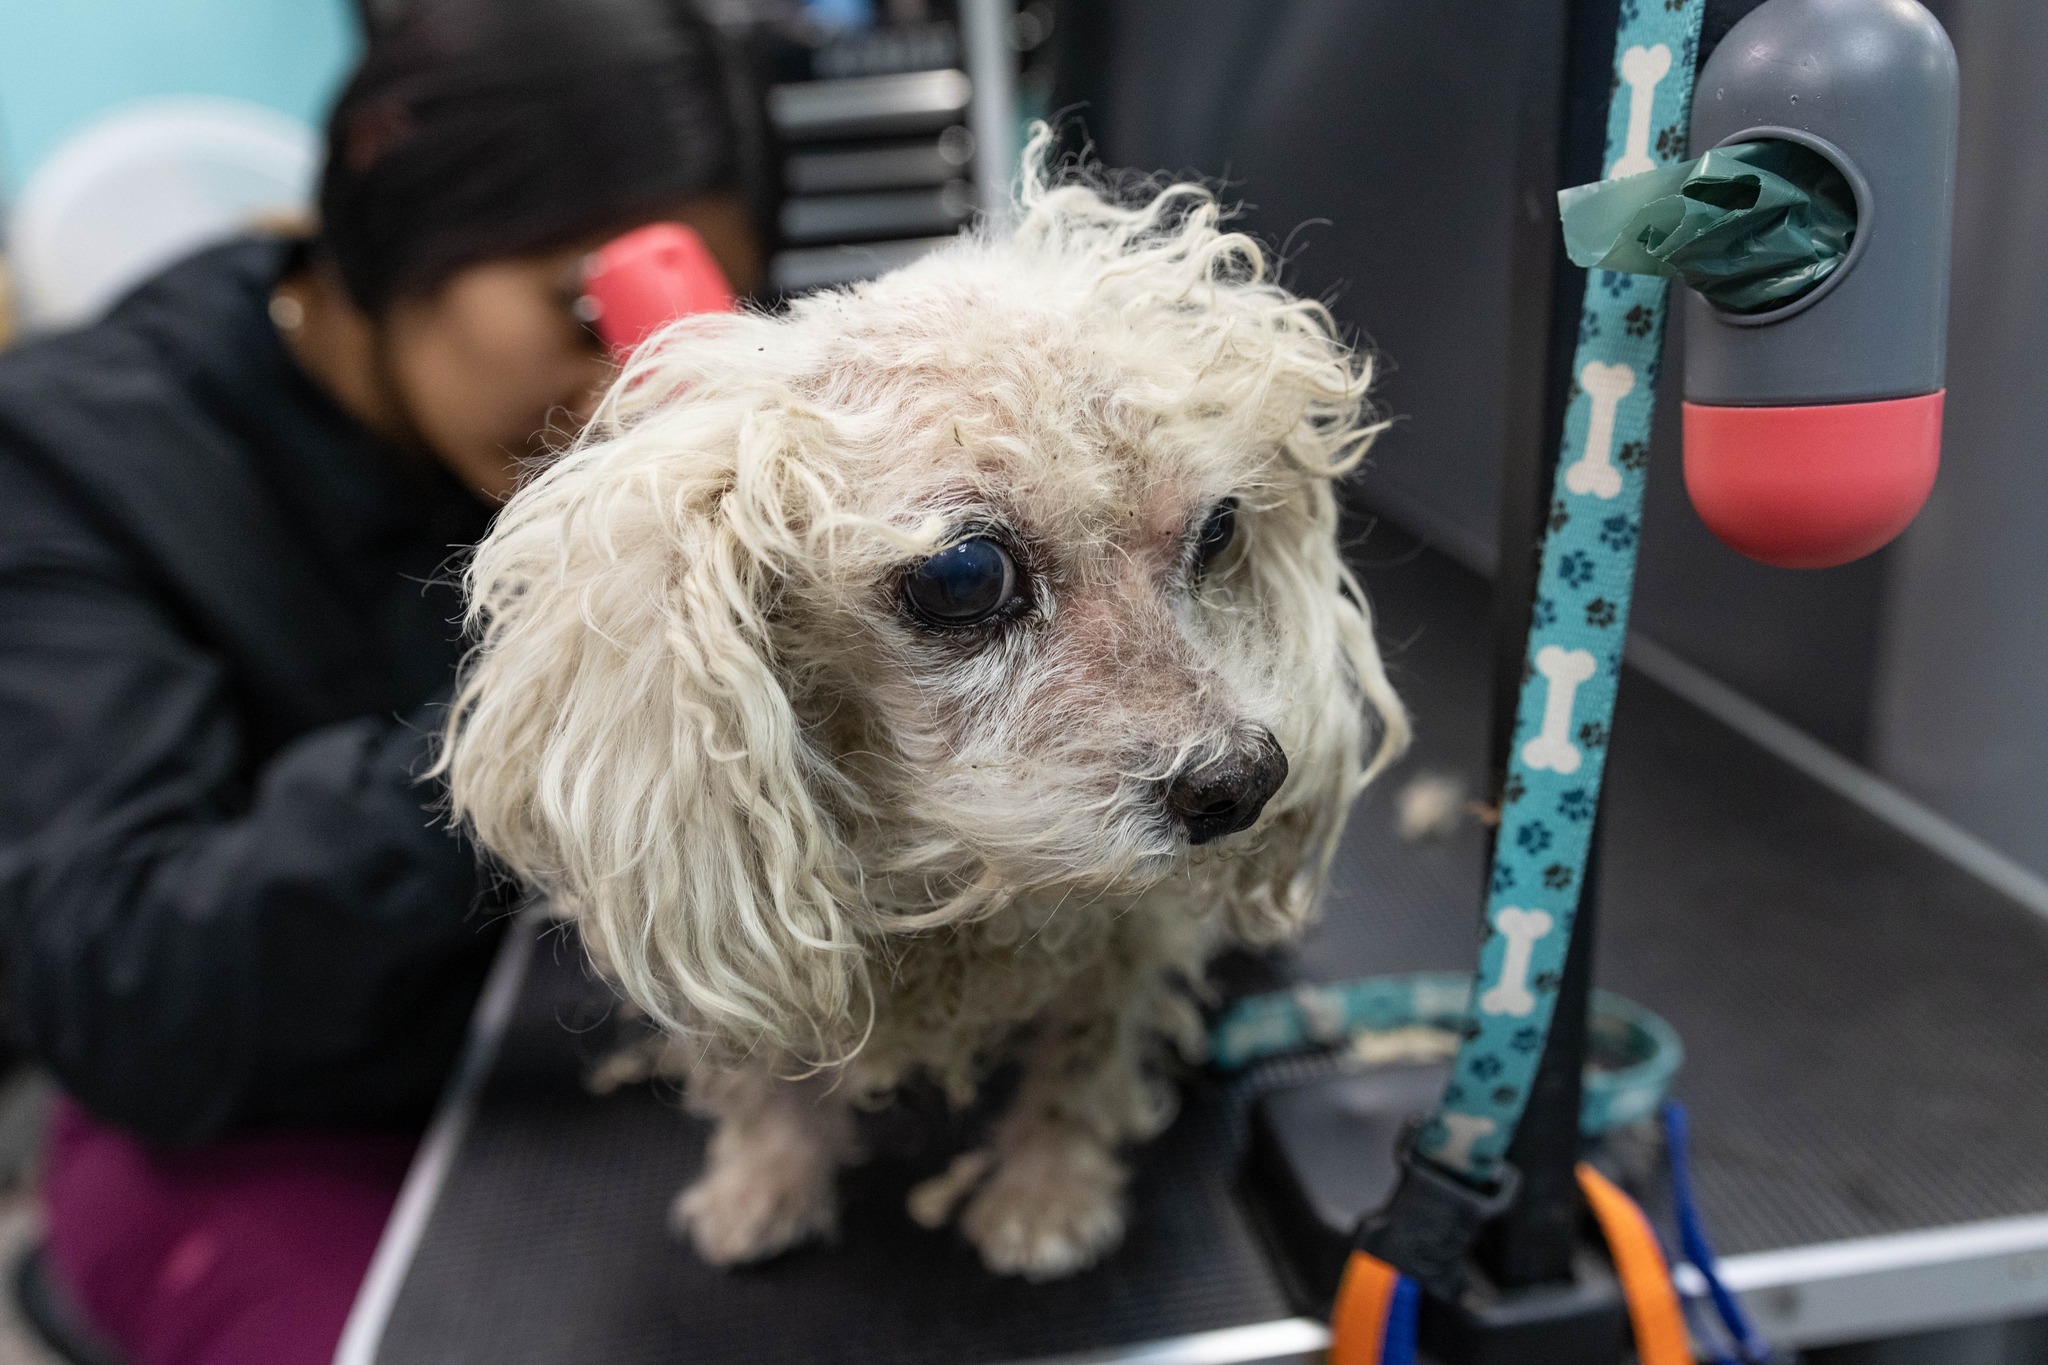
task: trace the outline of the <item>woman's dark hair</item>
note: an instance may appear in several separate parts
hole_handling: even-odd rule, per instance
[[[483,260],[549,251],[735,181],[735,135],[714,32],[681,0],[410,0],[396,17],[373,31],[367,53],[332,111],[320,198],[320,240],[357,305],[375,313],[400,296],[429,292],[459,269]]]

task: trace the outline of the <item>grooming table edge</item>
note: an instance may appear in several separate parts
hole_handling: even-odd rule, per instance
[[[335,1365],[375,1365],[386,1325],[474,1113],[476,1103],[510,1021],[546,911],[535,904],[522,910],[505,936],[474,1010],[458,1065],[416,1152],[347,1320],[335,1356]]]

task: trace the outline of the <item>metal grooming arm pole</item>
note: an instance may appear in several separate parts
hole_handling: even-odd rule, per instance
[[[1556,223],[1557,189],[1597,177],[1605,128],[1608,79],[1618,0],[1521,4],[1523,67],[1515,167],[1515,215],[1510,248],[1509,353],[1543,355],[1546,364],[1509,366],[1498,528],[1498,554],[1491,604],[1495,640],[1490,771],[1495,782],[1507,771],[1550,492],[1558,454],[1577,316],[1578,275],[1564,258]],[[1554,1020],[1534,1087],[1509,1157],[1522,1175],[1522,1194],[1479,1247],[1486,1271],[1502,1289],[1571,1281],[1580,1205],[1573,1169],[1578,1155],[1578,1123],[1597,902],[1598,830],[1586,871]]]

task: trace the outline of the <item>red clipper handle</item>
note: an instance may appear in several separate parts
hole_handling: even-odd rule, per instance
[[[681,317],[702,313],[735,311],[736,299],[717,262],[696,231],[671,221],[651,224],[620,236],[586,258],[579,315],[621,360],[658,329]]]

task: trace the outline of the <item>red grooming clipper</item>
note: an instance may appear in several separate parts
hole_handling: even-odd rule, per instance
[[[622,362],[640,343],[672,321],[693,314],[734,311],[736,299],[716,260],[697,233],[681,224],[661,221],[620,236],[585,258],[582,295],[577,304],[577,314]]]

